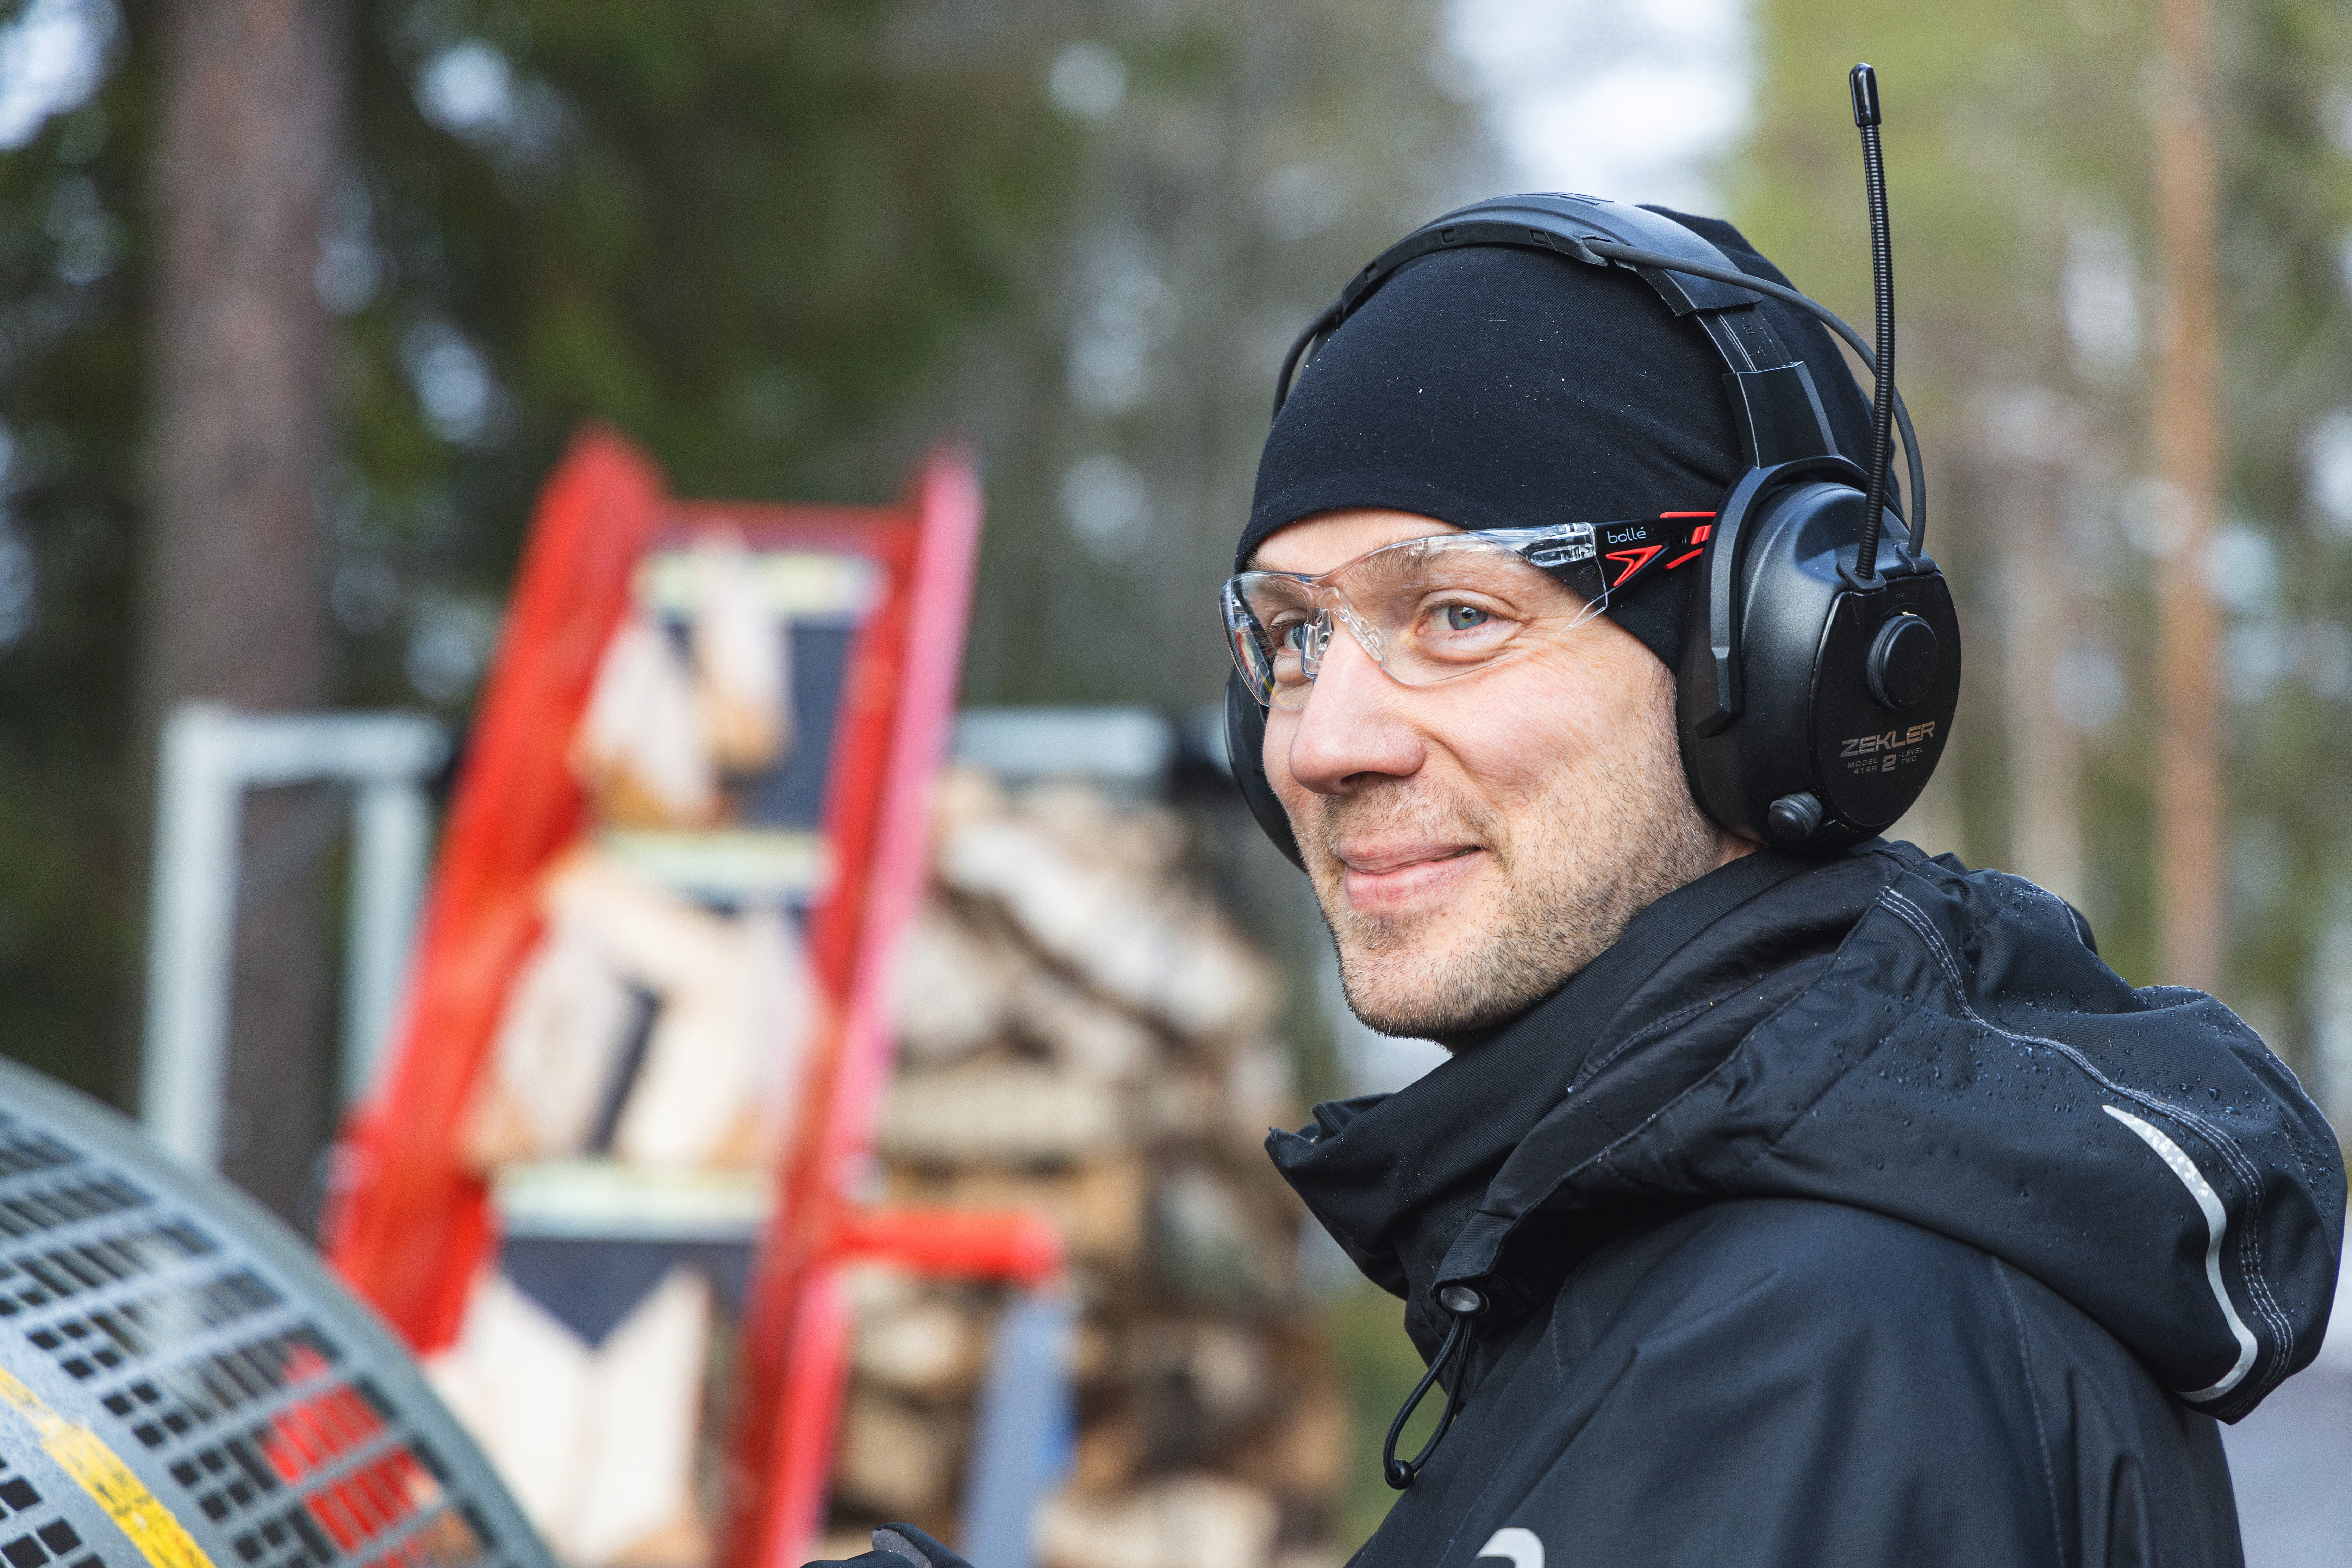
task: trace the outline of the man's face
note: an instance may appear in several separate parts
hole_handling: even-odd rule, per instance
[[[1263,763],[1286,811],[1338,948],[1349,1006],[1373,1029],[1448,1042],[1524,1012],[1612,943],[1633,916],[1657,898],[1755,847],[1705,819],[1688,794],[1675,742],[1673,679],[1643,645],[1602,616],[1546,636],[1528,653],[1433,685],[1406,686],[1389,677],[1343,629],[1332,638],[1305,707],[1268,710]],[[1412,513],[1361,510],[1326,513],[1276,532],[1255,552],[1256,569],[1318,575],[1389,543],[1456,531]]]

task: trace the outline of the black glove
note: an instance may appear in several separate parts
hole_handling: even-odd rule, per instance
[[[923,1531],[906,1522],[887,1524],[872,1531],[873,1551],[839,1562],[808,1563],[804,1568],[973,1568],[966,1560]]]

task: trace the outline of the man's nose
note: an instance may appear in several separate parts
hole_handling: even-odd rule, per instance
[[[1373,778],[1409,776],[1422,766],[1423,742],[1402,714],[1403,689],[1380,668],[1345,627],[1339,627],[1325,652],[1307,702],[1290,733],[1286,766],[1293,778],[1307,790],[1328,795],[1344,795]]]

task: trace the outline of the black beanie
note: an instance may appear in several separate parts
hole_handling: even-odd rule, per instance
[[[1298,377],[1262,450],[1251,516],[1236,549],[1235,570],[1276,531],[1316,513],[1354,507],[1405,510],[1470,530],[1642,519],[1670,511],[1712,510],[1744,466],[1718,354],[1694,321],[1675,317],[1653,289],[1633,272],[1516,247],[1479,247],[1433,254],[1403,268],[1334,334]],[[1867,467],[1869,407],[1824,327],[1797,309],[1768,299],[1761,307],[1783,342],[1809,363],[1841,451]],[[1612,616],[1673,668],[1679,668],[1694,572],[1652,573],[1608,607]],[[1787,282],[1728,223],[1653,208],[1694,229],[1750,275]]]

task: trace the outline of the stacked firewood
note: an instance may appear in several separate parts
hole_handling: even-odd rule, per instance
[[[1347,1442],[1347,1415],[1294,1279],[1301,1214],[1260,1149],[1267,1125],[1292,1116],[1286,1055],[1273,1037],[1273,971],[1188,875],[1184,830],[1171,812],[1115,804],[1089,787],[1056,782],[1011,795],[984,775],[962,770],[944,783],[931,900],[903,949],[898,990],[899,1068],[878,1138],[891,1202],[929,1206],[1030,1207],[1052,1216],[1065,1236],[1080,1315],[1073,1353],[1078,1426],[1069,1480],[1038,1517],[1034,1538],[1041,1568],[1262,1568],[1318,1562]],[[837,1452],[833,1524],[845,1534],[883,1519],[908,1518],[952,1537],[976,1395],[1001,1299],[979,1289],[873,1273],[856,1283],[853,1373]]]

